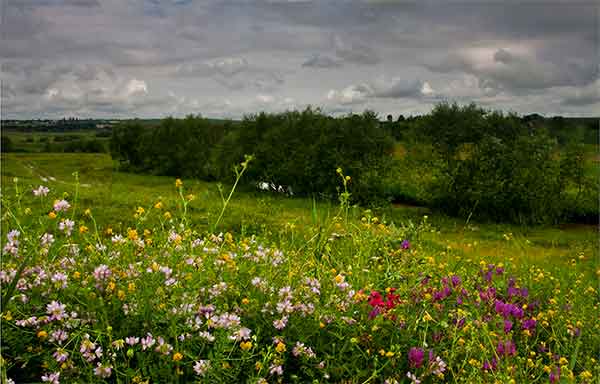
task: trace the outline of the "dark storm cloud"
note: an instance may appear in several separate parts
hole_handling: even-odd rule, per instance
[[[426,112],[438,99],[478,102],[488,106],[523,112],[593,114],[597,106],[598,8],[594,2],[571,1],[410,2],[390,1],[251,1],[63,0],[6,0],[2,7],[0,61],[2,68],[2,109],[6,117],[33,117],[65,113],[94,115],[127,114],[158,116],[196,112],[234,117],[259,109],[278,110],[312,104],[334,113],[367,106],[383,114],[401,110]]]

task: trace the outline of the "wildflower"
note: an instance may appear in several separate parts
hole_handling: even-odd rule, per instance
[[[288,318],[287,316],[283,316],[282,318],[277,320],[273,321],[273,325],[276,329],[281,330],[285,328],[287,324]]]
[[[97,363],[97,367],[94,370],[94,374],[102,378],[107,378],[111,376],[112,372],[112,366],[107,364],[105,364]]]
[[[53,209],[55,212],[59,212],[68,210],[71,206],[67,201],[63,199],[64,200],[58,200],[54,202]]]
[[[50,190],[46,187],[41,185],[36,189],[32,190],[34,196],[38,197],[41,196],[47,196]]]
[[[286,345],[282,342],[278,342],[275,349],[278,353],[282,353],[286,351]]]
[[[49,341],[59,343],[57,344],[62,345],[62,343],[68,339],[68,333],[61,329],[57,329],[59,330],[55,330],[51,333]]]
[[[44,233],[40,239],[40,243],[42,246],[43,247],[48,247],[54,243],[54,236],[53,236],[49,233]]]
[[[409,240],[406,239],[401,242],[401,248],[405,250],[409,249],[411,244],[410,244]]]
[[[246,351],[252,348],[252,342],[250,341],[244,341],[240,343],[240,348],[244,351]]]
[[[162,209],[163,205],[164,204],[160,201],[158,201],[158,202],[154,204],[154,208],[157,209]]]
[[[269,366],[269,373],[270,375],[274,375],[276,374],[279,376],[283,375],[283,369],[281,365],[270,364],[272,365]]]
[[[55,212],[54,211],[50,211],[48,214],[48,217],[51,219],[55,219],[57,216]]]
[[[209,369],[210,369],[211,363],[209,360],[200,360],[195,362],[195,364],[193,368],[196,374],[200,376],[205,376]]]
[[[58,348],[53,354],[53,356],[58,363],[61,363],[67,360],[69,356],[68,352],[61,348]]]
[[[413,373],[409,372],[407,372],[407,379],[408,377],[411,381],[411,384],[420,384],[421,382]]]
[[[142,350],[146,350],[148,348],[152,347],[155,343],[155,341],[151,333],[148,333],[146,337],[141,339],[142,349]]]
[[[55,372],[45,375],[44,374],[41,378],[43,382],[47,382],[51,384],[60,384],[59,378],[60,376],[60,372]]]
[[[173,355],[172,360],[175,361],[181,361],[183,358],[183,354],[179,353],[181,352],[177,352]]]
[[[59,230],[65,232],[67,236],[70,236],[74,227],[75,222],[69,219],[63,219],[58,225]]]
[[[95,268],[93,274],[94,278],[98,281],[102,281],[108,279],[112,274],[112,272],[108,266],[104,264],[101,264],[101,265]]]
[[[56,320],[60,321],[61,320],[65,317],[65,311],[66,305],[56,301],[53,301],[49,304],[47,304],[46,309],[47,309],[47,313],[51,315],[49,319],[51,321]]]
[[[43,340],[44,339],[48,336],[47,332],[44,330],[40,330],[37,334],[37,336],[38,338]]]
[[[120,339],[113,341],[112,346],[117,350],[119,350],[123,348],[125,343],[123,339]]]
[[[139,337],[127,337],[126,336],[125,341],[128,345],[133,346],[139,343]]]
[[[87,226],[83,225],[82,224],[79,228],[79,232],[82,234],[86,233],[89,230]]]
[[[412,347],[409,351],[408,355],[409,361],[411,367],[419,368],[422,366],[424,357],[424,350],[420,348],[418,348]]]
[[[178,188],[179,188],[183,186],[183,183],[181,179],[177,178],[175,182],[175,187]]]

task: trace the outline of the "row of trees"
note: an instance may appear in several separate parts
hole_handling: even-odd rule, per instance
[[[217,123],[198,117],[190,116],[184,119],[167,118],[154,128],[145,128],[140,122],[132,121],[114,128],[111,140],[111,152],[124,166],[136,171],[175,176],[194,177],[206,180],[230,180],[233,174],[230,167],[243,159],[244,154],[253,154],[256,158],[243,180],[247,183],[265,182],[292,188],[295,194],[305,195],[315,193],[330,196],[334,196],[339,186],[335,171],[339,166],[353,178],[353,194],[356,199],[365,202],[381,195],[378,173],[389,160],[394,141],[381,129],[376,115],[372,112],[337,118],[325,115],[318,109],[307,108],[303,111],[295,111],[276,114],[262,113],[245,117],[240,123]]]
[[[373,111],[335,118],[309,108],[305,110],[273,114],[262,113],[245,117],[241,122],[215,122],[192,116],[182,119],[167,118],[154,127],[147,127],[135,120],[114,127],[111,142],[111,153],[123,166],[135,171],[166,175],[228,181],[234,176],[230,167],[243,159],[244,154],[254,154],[255,160],[243,180],[247,183],[266,182],[293,188],[294,194],[307,195],[316,193],[331,197],[336,195],[339,185],[335,170],[340,166],[352,179],[351,191],[356,202],[371,203],[394,199],[386,185],[395,163],[392,156],[394,141],[388,126],[380,123]],[[517,116],[487,111],[474,105],[439,104],[429,115],[402,121],[404,144],[411,146],[427,146],[432,148],[429,171],[436,175],[426,187],[429,191],[427,204],[452,214],[518,222],[549,222],[563,217],[569,208],[565,205],[574,195],[568,191],[590,189],[584,175],[583,147],[576,143],[560,144],[548,131],[525,123]]]

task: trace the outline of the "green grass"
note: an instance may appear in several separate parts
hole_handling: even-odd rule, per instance
[[[174,192],[174,179],[167,177],[116,172],[110,156],[102,154],[2,154],[2,179],[3,193],[10,194],[13,187],[13,178],[18,176],[20,188],[30,190],[41,184],[72,193],[75,189],[74,172],[78,172],[80,187],[80,208],[92,208],[97,221],[102,227],[111,224],[121,230],[133,224],[135,209],[140,206],[148,210],[159,200],[164,202],[166,211],[176,212],[180,199]],[[388,224],[402,225],[410,221],[419,222],[425,214],[435,230],[426,235],[427,240],[443,248],[448,247],[471,257],[500,259],[508,255],[524,257],[530,257],[534,260],[571,257],[573,249],[580,249],[591,254],[595,259],[598,255],[598,227],[590,225],[550,226],[529,227],[504,224],[482,223],[466,223],[462,220],[430,212],[427,208],[400,205],[374,211],[374,215]],[[324,223],[338,212],[335,204],[329,201],[316,201],[306,198],[290,198],[275,194],[245,190],[234,194],[220,229],[247,234],[281,234],[292,224],[301,229]],[[186,192],[196,196],[188,207],[191,224],[199,230],[207,230],[220,213],[221,201],[216,183],[211,183],[195,180],[184,180]],[[363,209],[355,206],[349,213],[356,222],[363,216]],[[55,181],[43,182],[42,178],[55,177]],[[303,237],[309,237],[314,234],[307,230]],[[507,234],[512,234],[511,240],[504,239]]]
[[[109,382],[190,382],[203,379],[209,382],[265,382],[408,383],[407,372],[417,375],[424,383],[546,382],[560,370],[562,380],[591,384],[600,374],[600,337],[598,279],[600,275],[597,228],[592,226],[530,227],[462,221],[430,212],[425,208],[406,206],[389,207],[371,212],[349,206],[347,219],[342,208],[327,202],[247,191],[235,192],[216,236],[206,232],[221,210],[221,198],[216,184],[186,179],[178,190],[173,178],[116,172],[109,156],[96,154],[2,154],[2,246],[16,238],[18,251],[2,253],[2,335],[0,379],[12,378],[19,382],[38,382],[45,375],[60,373],[61,382],[107,382],[98,376],[110,376]],[[165,339],[149,348],[124,345],[125,337],[148,337]],[[239,325],[213,326],[223,317],[204,318],[207,303],[214,306],[215,314],[239,319]],[[54,200],[63,197],[72,205],[67,211],[49,215]],[[48,198],[33,197],[31,190],[41,184],[51,188]],[[72,236],[59,228],[66,219],[76,220]],[[54,243],[45,246],[40,241],[47,232],[54,235]],[[62,345],[55,338],[56,330],[69,331]],[[64,364],[57,360],[56,353],[69,353]],[[497,301],[513,309],[504,315]],[[251,332],[249,336],[238,336],[242,326]],[[69,318],[62,318],[60,306],[64,304]],[[285,307],[288,291],[294,308]],[[120,242],[110,237],[118,233],[126,237]],[[200,332],[207,332],[215,339],[208,342]],[[425,364],[413,355],[422,351]],[[447,366],[435,373],[442,359]],[[510,287],[518,290],[516,295],[506,293]],[[298,347],[310,347],[315,356]],[[484,370],[484,363],[498,365]]]

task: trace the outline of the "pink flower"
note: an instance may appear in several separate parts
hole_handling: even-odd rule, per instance
[[[60,376],[60,372],[55,372],[47,375],[43,375],[41,378],[43,382],[47,382],[51,384],[60,384],[59,378]]]
[[[62,200],[56,201],[53,206],[54,211],[58,212],[67,210],[70,208],[70,204],[65,200],[64,199]]]

